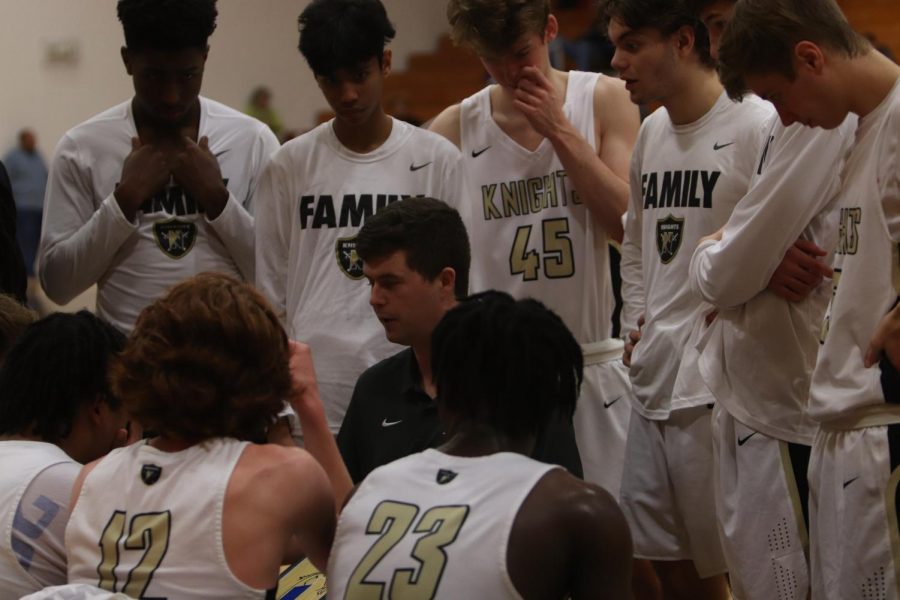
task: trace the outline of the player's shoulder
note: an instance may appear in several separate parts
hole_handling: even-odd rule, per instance
[[[277,139],[267,125],[255,118],[245,114],[220,102],[201,96],[199,98],[206,123],[204,129],[210,132],[210,136],[227,135],[232,138],[243,136],[251,140],[263,138],[267,144],[274,147],[278,146]]]
[[[530,495],[537,501],[546,505],[546,510],[561,522],[567,523],[573,526],[589,526],[604,521],[607,517],[621,514],[618,506],[611,494],[601,487],[581,480],[563,469],[552,469],[545,474],[534,487]]]
[[[451,142],[448,138],[434,131],[404,123],[403,126],[411,128],[408,144],[413,144],[420,148],[427,148],[437,156],[449,159],[454,159],[458,158],[460,153],[458,147]],[[395,124],[398,123],[395,119]]]
[[[60,146],[73,145],[89,148],[94,145],[106,143],[117,134],[124,132],[128,127],[131,99],[111,107],[93,116],[69,129],[60,141]],[[130,136],[127,137],[130,143]]]
[[[461,123],[461,103],[456,103],[446,108],[433,119],[429,127],[429,131],[438,135],[449,141],[455,147],[459,148],[461,143],[461,135],[460,131]]]
[[[596,75],[593,91],[595,100],[618,103],[623,102],[631,103],[630,97],[626,88],[623,80],[607,75],[600,73]]]

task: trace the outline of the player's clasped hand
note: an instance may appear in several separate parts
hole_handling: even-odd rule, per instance
[[[641,315],[637,321],[638,329],[629,332],[624,347],[623,358],[623,362],[626,367],[630,367],[632,354],[636,344],[640,341],[642,333],[642,328],[645,322],[644,315]]]
[[[768,289],[778,296],[792,302],[798,302],[804,299],[822,282],[825,277],[832,278],[833,270],[818,258],[827,256],[827,252],[808,240],[798,239],[792,247],[788,249],[782,261],[776,269],[769,282]]]
[[[550,137],[567,123],[563,108],[563,101],[550,81],[537,67],[527,66],[522,69],[514,94],[514,103],[517,109],[522,112],[534,129],[544,137]]]
[[[124,161],[120,183],[116,188],[115,197],[126,219],[132,221],[143,202],[161,191],[170,179],[170,173],[169,160],[166,154],[155,145],[142,143],[138,137],[132,137],[132,151]]]
[[[184,137],[181,149],[175,153],[172,165],[172,175],[177,183],[204,209],[208,218],[213,219],[219,216],[224,209],[228,199],[229,194],[222,179],[221,172],[216,158],[210,150],[208,144],[208,137],[202,136],[197,143],[188,137]]]

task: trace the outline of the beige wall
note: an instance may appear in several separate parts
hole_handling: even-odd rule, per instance
[[[115,16],[115,0],[0,0],[0,14],[4,15],[0,51],[0,156],[15,142],[15,133],[25,124],[37,130],[39,144],[48,158],[61,135],[71,126],[131,96],[131,85],[118,54],[123,41],[121,27]],[[210,41],[211,50],[202,93],[240,109],[253,86],[266,84],[274,90],[274,104],[288,128],[311,127],[316,113],[327,108],[298,50],[296,18],[308,0],[218,0],[218,27]],[[396,66],[402,69],[410,52],[430,50],[445,30],[444,0],[383,0],[399,34],[393,44]],[[68,45],[76,47],[77,59],[71,62],[54,62],[47,59],[49,48]]]

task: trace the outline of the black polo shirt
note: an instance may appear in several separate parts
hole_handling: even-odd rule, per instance
[[[439,420],[436,402],[425,393],[420,384],[421,377],[415,355],[410,347],[368,368],[358,380],[337,439],[340,451],[354,483],[359,483],[366,475],[377,467],[428,448],[435,448],[446,440]],[[537,442],[532,457],[537,460],[562,466],[577,477],[584,477],[571,420],[560,417],[553,420]]]

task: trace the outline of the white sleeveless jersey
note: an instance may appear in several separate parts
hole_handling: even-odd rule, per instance
[[[102,459],[85,479],[66,531],[66,547],[69,558],[69,583],[91,584],[111,592],[120,592],[135,598],[164,598],[189,600],[207,598],[264,598],[267,591],[253,589],[238,580],[226,564],[222,536],[223,506],[226,488],[234,468],[247,444],[233,439],[217,438],[178,452],[163,452],[143,442],[115,450]]]
[[[871,411],[876,414],[885,412],[885,403],[894,403],[892,423],[900,421],[896,405],[900,399],[895,389],[892,397],[882,388],[880,367],[864,368],[863,358],[878,324],[900,296],[900,258],[897,253],[900,240],[900,80],[883,102],[867,116],[860,119],[855,144],[843,172],[839,206],[839,238],[834,268],[834,293],[823,328],[823,342],[813,376],[809,411],[816,420],[823,421]]]
[[[17,599],[24,595],[38,590],[50,582],[41,580],[31,572],[32,563],[40,551],[36,546],[41,544],[41,535],[52,520],[67,518],[67,508],[42,495],[38,500],[40,505],[16,515],[20,502],[29,485],[39,473],[58,463],[75,463],[64,451],[54,444],[28,441],[0,441],[0,524],[0,599]]]
[[[173,181],[161,193],[145,202],[137,213],[135,224],[126,220],[113,195],[120,180],[124,160],[132,151],[132,138],[137,136],[130,100],[112,108],[71,129],[59,142],[51,166],[47,189],[40,254],[40,274],[43,285],[57,302],[64,303],[97,282],[97,313],[123,331],[130,332],[141,310],[182,280],[202,272],[215,271],[253,282],[254,274],[252,200],[262,170],[279,143],[264,124],[222,104],[200,96],[199,136],[208,136],[210,151],[215,155],[230,195],[224,211],[213,221],[208,220],[202,208]]]
[[[673,125],[664,107],[654,112],[643,122],[632,157],[630,182],[631,198],[627,215],[622,255],[623,298],[626,329],[634,329],[638,315],[645,314],[642,338],[634,350],[630,372],[637,411],[647,419],[666,419],[671,410],[711,402],[698,371],[696,346],[704,332],[704,317],[713,307],[692,294],[688,279],[691,256],[700,238],[718,230],[728,219],[737,202],[745,195],[762,147],[764,127],[772,108],[754,96],[733,104],[724,93],[701,119],[686,125]]]
[[[464,216],[473,252],[469,286],[473,292],[495,289],[504,291],[517,298],[531,297],[541,301],[559,315],[581,344],[605,340],[610,336],[613,301],[606,234],[595,223],[588,209],[580,200],[550,141],[544,138],[535,151],[528,151],[502,131],[491,115],[490,86],[463,101],[460,106],[460,136],[467,193]],[[566,117],[596,152],[593,100],[598,74],[573,71],[569,73],[563,109]]]
[[[507,547],[512,526],[520,507],[538,481],[554,467],[514,453],[500,453],[479,457],[452,456],[430,449],[378,468],[365,479],[341,513],[327,571],[329,597],[350,600],[365,598],[429,598],[455,600],[464,598],[521,599],[507,572]]]
[[[710,326],[699,362],[704,380],[719,402],[740,422],[775,439],[811,445],[818,425],[808,414],[809,386],[818,351],[822,320],[831,294],[830,282],[819,285],[808,297],[798,303],[785,300],[766,289],[773,273],[798,236],[825,249],[833,249],[837,239],[837,213],[839,174],[854,137],[858,118],[852,114],[835,130],[806,127],[799,123],[785,128],[776,114],[766,135],[766,142],[747,195],[739,202],[725,227],[722,242],[705,241],[697,248],[691,262],[691,279],[693,290],[720,310]],[[821,259],[826,265],[832,262],[831,254]]]
[[[369,291],[355,247],[356,237],[366,217],[394,201],[413,196],[427,196],[440,199],[455,207],[460,193],[459,151],[444,138],[395,119],[388,139],[378,149],[366,154],[353,153],[340,143],[330,121],[285,144],[273,158],[260,186],[256,225],[257,249],[257,284],[282,319],[289,336],[310,345],[329,424],[335,433],[339,429],[357,378],[365,369],[402,348],[389,342],[369,303]]]

